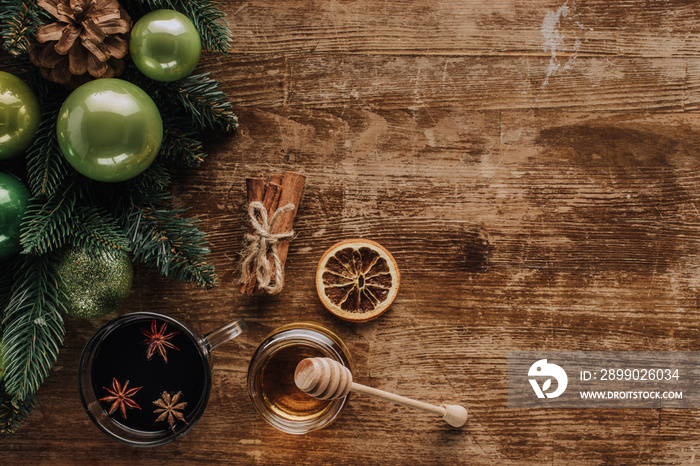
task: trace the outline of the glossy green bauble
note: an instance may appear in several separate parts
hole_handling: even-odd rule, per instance
[[[20,250],[20,224],[23,216],[29,203],[30,194],[26,186],[15,177],[7,173],[0,173],[0,259],[4,259],[17,254]]]
[[[145,75],[153,80],[165,82],[177,80],[189,75],[196,66],[199,60],[201,52],[201,42],[198,30],[188,17],[176,11],[163,9],[150,12],[142,17],[134,26],[131,32],[129,47],[132,60],[139,70]]]
[[[72,248],[66,250],[57,267],[57,272],[60,278],[60,286],[65,294],[64,301],[67,314],[81,318],[94,318],[103,316],[117,309],[127,297],[131,289],[133,274],[132,264],[128,256],[124,253],[88,252],[82,249]]]
[[[139,87],[126,81],[115,79],[99,79],[84,84],[70,94],[60,110],[57,122],[57,134],[60,149],[67,160],[76,170],[87,177],[98,181],[117,182],[132,178],[148,168],[158,153],[163,135],[163,128],[160,114],[153,100]]]
[[[0,160],[6,160],[19,155],[27,149],[33,140],[40,123],[41,113],[39,103],[36,96],[29,86],[19,78],[9,73],[0,72]]]

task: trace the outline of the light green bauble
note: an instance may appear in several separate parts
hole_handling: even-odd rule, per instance
[[[131,288],[133,276],[133,271],[131,261],[125,253],[117,252],[112,253],[98,252],[93,253],[77,248],[71,248],[66,251],[61,259],[57,269],[61,281],[60,285],[65,294],[64,302],[67,314],[84,319],[101,317],[117,309],[127,297]]]
[[[153,80],[167,82],[184,78],[192,72],[200,59],[201,51],[201,42],[198,30],[188,17],[174,10],[161,9],[146,14],[134,25],[130,37],[130,52],[133,62],[142,73]]]
[[[156,105],[147,93],[132,83],[117,79],[97,79],[81,86],[70,94],[61,107],[57,120],[56,132],[60,150],[70,165],[83,175],[96,181],[109,182],[118,182],[130,179],[145,171],[151,164],[159,151],[163,136],[163,128],[160,114]]]
[[[40,105],[36,96],[29,86],[19,78],[9,73],[0,71],[0,160],[6,160],[18,156],[26,150],[33,140],[40,123],[41,115]]]

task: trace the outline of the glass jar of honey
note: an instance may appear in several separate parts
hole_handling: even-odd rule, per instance
[[[310,396],[297,388],[294,381],[294,375],[297,364],[306,357],[328,357],[340,363],[352,371],[352,360],[349,350],[339,337],[326,328],[314,323],[292,323],[276,329],[259,345],[250,362],[247,379],[248,390],[255,407],[264,420],[280,431],[292,434],[302,434],[325,427],[335,420],[347,403],[348,396],[332,400],[319,400]]]

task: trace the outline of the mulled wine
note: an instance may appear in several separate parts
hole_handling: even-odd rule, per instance
[[[98,427],[117,440],[134,446],[153,446],[167,443],[180,437],[190,430],[204,412],[208,401],[211,385],[211,371],[209,353],[212,349],[238,335],[245,329],[245,323],[240,319],[201,337],[176,320],[164,315],[144,312],[124,315],[106,324],[91,337],[82,353],[79,368],[79,384],[81,399],[88,415]]]
[[[115,329],[108,334],[97,349],[92,365],[92,388],[101,406],[114,421],[137,431],[166,433],[170,430],[176,431],[187,425],[206,400],[208,380],[207,362],[198,345],[183,328],[171,321],[152,318],[145,318],[130,322]],[[165,419],[161,419],[162,409],[167,410]],[[171,401],[178,395],[176,402]]]

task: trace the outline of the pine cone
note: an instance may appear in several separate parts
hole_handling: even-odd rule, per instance
[[[125,65],[122,59],[128,53],[128,43],[125,36],[131,30],[132,20],[117,0],[38,0],[37,4],[59,21],[47,24],[38,29],[36,35],[37,43],[30,46],[29,53],[31,61],[40,68],[45,79],[62,84],[70,84],[76,86],[91,79],[90,76],[97,78],[107,78],[117,76],[123,71]]]

